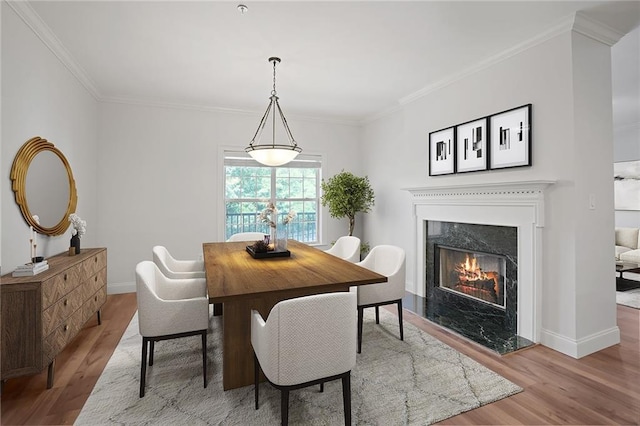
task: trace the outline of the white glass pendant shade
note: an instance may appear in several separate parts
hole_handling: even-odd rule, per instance
[[[257,145],[252,150],[248,150],[248,153],[258,162],[265,165],[273,167],[279,166],[288,163],[297,157],[301,149],[297,147],[293,150],[291,146],[285,145],[267,145],[263,146]]]

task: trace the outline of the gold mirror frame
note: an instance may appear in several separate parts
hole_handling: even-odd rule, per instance
[[[24,143],[16,155],[12,167],[10,176],[16,201],[26,222],[35,229],[38,233],[52,236],[61,235],[67,230],[70,224],[68,220],[69,215],[75,212],[77,201],[77,192],[75,182],[71,168],[64,154],[59,150],[50,142],[37,136]],[[35,156],[44,151],[49,151],[58,156],[66,170],[69,184],[69,199],[67,205],[67,209],[64,215],[56,225],[52,227],[45,227],[35,222],[30,211],[27,203],[26,182],[27,173],[30,165]]]

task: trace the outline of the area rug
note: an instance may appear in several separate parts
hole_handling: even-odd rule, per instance
[[[136,313],[76,421],[76,425],[108,425],[115,424],[138,425],[276,425],[280,423],[280,393],[265,382],[260,388],[260,409],[254,410],[254,386],[224,392],[222,388],[221,353],[221,317],[211,317],[209,342],[208,387],[203,389],[200,337],[192,337],[156,343],[154,365],[147,370],[146,396],[139,399],[141,344]],[[380,310],[380,325],[376,325],[372,308],[365,311],[362,353],[357,356],[357,363],[351,375],[353,423],[361,425],[430,424],[509,396],[523,389],[406,322],[404,326],[404,341],[399,341],[397,317],[384,309]],[[291,391],[289,424],[330,425],[344,424],[341,381],[327,382],[322,394],[317,386]]]
[[[640,289],[631,290],[622,292],[616,291],[616,303],[619,304],[637,309],[640,309]]]

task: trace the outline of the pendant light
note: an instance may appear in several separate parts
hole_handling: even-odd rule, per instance
[[[280,107],[276,90],[276,64],[281,62],[281,59],[277,57],[270,57],[268,61],[273,63],[273,90],[271,91],[270,102],[249,145],[245,150],[253,158],[260,163],[272,167],[283,165],[293,160],[303,150],[297,144],[291,133],[285,117]],[[276,115],[279,116],[288,139],[288,144],[276,144]],[[259,144],[265,126],[269,118],[270,112],[272,115],[272,142],[269,144]]]

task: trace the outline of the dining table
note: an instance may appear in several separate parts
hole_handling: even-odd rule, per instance
[[[283,300],[316,294],[343,291],[349,291],[350,287],[388,281],[387,277],[298,241],[288,240],[289,257],[254,258],[246,249],[252,242],[221,242],[203,243],[203,251],[209,300],[212,304],[222,304],[222,356],[223,390],[234,389],[254,384],[254,366],[251,342],[251,311],[256,310],[266,319],[274,305]],[[354,310],[354,322],[358,314]]]

